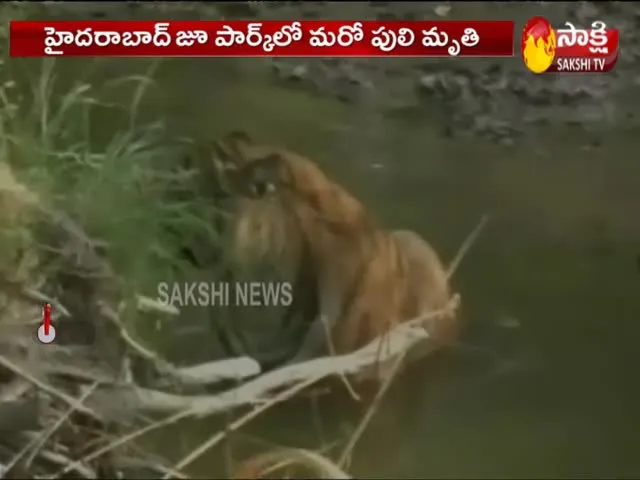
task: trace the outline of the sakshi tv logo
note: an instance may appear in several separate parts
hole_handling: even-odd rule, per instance
[[[603,73],[611,71],[617,62],[619,51],[619,30],[607,28],[603,21],[593,21],[591,27],[586,29],[579,29],[569,22],[565,22],[563,29],[556,29],[543,17],[537,16],[529,20],[523,29],[521,39],[521,51],[523,60],[527,68],[535,74],[552,73]]]

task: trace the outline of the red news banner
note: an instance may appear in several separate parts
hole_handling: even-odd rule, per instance
[[[242,56],[337,57],[403,56],[474,56],[513,57],[514,39],[514,21],[385,21],[263,21],[259,22],[235,21],[12,21],[10,25],[10,56],[15,57],[69,56],[187,56],[200,57]]]

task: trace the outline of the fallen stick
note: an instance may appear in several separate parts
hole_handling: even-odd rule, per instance
[[[126,405],[147,413],[169,413],[179,411],[190,411],[189,416],[201,417],[220,413],[240,406],[253,405],[266,401],[273,391],[313,378],[337,375],[354,375],[383,362],[390,362],[420,342],[428,340],[428,332],[421,326],[427,319],[446,314],[457,307],[459,297],[455,296],[447,307],[440,311],[430,313],[399,325],[386,335],[380,337],[361,349],[348,354],[319,358],[284,367],[262,375],[238,387],[217,395],[200,395],[186,396],[161,392],[156,390],[141,388],[134,385],[123,385],[117,389],[110,388],[97,391],[88,403],[99,412],[103,410],[100,406]]]
[[[43,380],[39,379],[24,369],[19,366],[7,357],[0,355],[0,365],[16,374],[45,392],[61,401],[96,420],[100,421],[101,419],[97,413],[84,405],[78,402],[79,401],[54,386],[47,383]]]
[[[149,312],[160,313],[165,314],[171,316],[176,316],[180,315],[180,310],[172,305],[169,305],[149,297],[141,295],[136,295],[136,301],[137,309],[142,312]]]
[[[295,448],[278,448],[255,456],[244,461],[236,470],[233,479],[256,479],[265,478],[266,475],[273,475],[276,470],[280,470],[286,467],[294,465],[303,466],[313,471],[316,478],[335,479],[348,479],[353,478],[327,458],[316,452],[308,450]]]
[[[189,387],[210,385],[224,381],[233,380],[241,380],[258,375],[261,371],[261,367],[257,361],[249,357],[241,357],[207,362],[188,367],[177,368],[171,372],[171,375],[162,379],[159,385],[165,386],[174,382],[178,382],[183,386]]]
[[[275,405],[284,401],[294,396],[300,391],[318,381],[322,377],[310,377],[286,390],[281,392],[267,401],[257,406],[252,410],[228,425],[224,430],[217,432],[207,440],[177,462],[172,471],[179,471],[183,469],[226,438],[231,432],[235,431]],[[167,480],[172,477],[172,473],[166,473],[162,480]]]
[[[159,386],[164,386],[178,383],[184,386],[201,386],[213,384],[226,380],[241,380],[259,374],[261,370],[257,361],[248,357],[235,358],[209,362],[189,367],[179,368],[171,364],[155,352],[138,343],[127,331],[116,312],[108,306],[100,305],[100,312],[117,327],[121,337],[126,344],[141,357],[154,364],[163,377],[160,381]]]
[[[285,367],[263,375],[239,387],[218,395],[198,396],[178,396],[132,387],[128,389],[130,407],[158,411],[176,411],[164,418],[125,435],[89,454],[79,461],[68,465],[59,472],[47,478],[56,478],[70,471],[82,461],[88,462],[97,458],[146,434],[190,417],[202,417],[222,412],[235,407],[250,404],[258,405],[268,403],[267,394],[277,388],[295,383],[299,386],[317,381],[336,372],[344,374],[356,373],[381,361],[387,361],[398,354],[402,354],[419,342],[428,339],[428,333],[422,326],[426,320],[448,314],[458,308],[460,297],[455,295],[446,308],[421,316],[397,326],[387,335],[380,337],[361,349],[346,355],[321,358]],[[124,398],[121,391],[119,398],[117,392],[103,392],[101,401],[108,401],[107,405],[122,405]],[[100,398],[99,391],[89,398],[95,399]],[[381,348],[380,342],[384,342],[383,346],[388,348]]]

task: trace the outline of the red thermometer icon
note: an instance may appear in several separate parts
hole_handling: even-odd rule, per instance
[[[56,335],[56,330],[54,326],[51,322],[51,313],[52,309],[51,304],[47,303],[43,306],[43,320],[37,331],[37,336],[39,341],[43,344],[48,344],[52,343],[55,339]]]

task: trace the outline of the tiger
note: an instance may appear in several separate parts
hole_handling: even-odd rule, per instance
[[[266,258],[297,279],[294,294],[307,292],[295,307],[310,324],[295,352],[285,363],[289,364],[328,354],[346,354],[361,348],[401,323],[435,311],[445,312],[426,320],[425,326],[430,338],[427,348],[421,347],[412,359],[429,354],[455,342],[461,329],[458,317],[454,312],[446,313],[452,296],[447,270],[434,248],[418,234],[410,230],[388,230],[345,188],[327,176],[315,162],[300,154],[285,148],[258,144],[245,132],[235,131],[214,144],[212,157],[222,188],[236,199],[237,209],[231,229],[232,258],[246,265]]]

